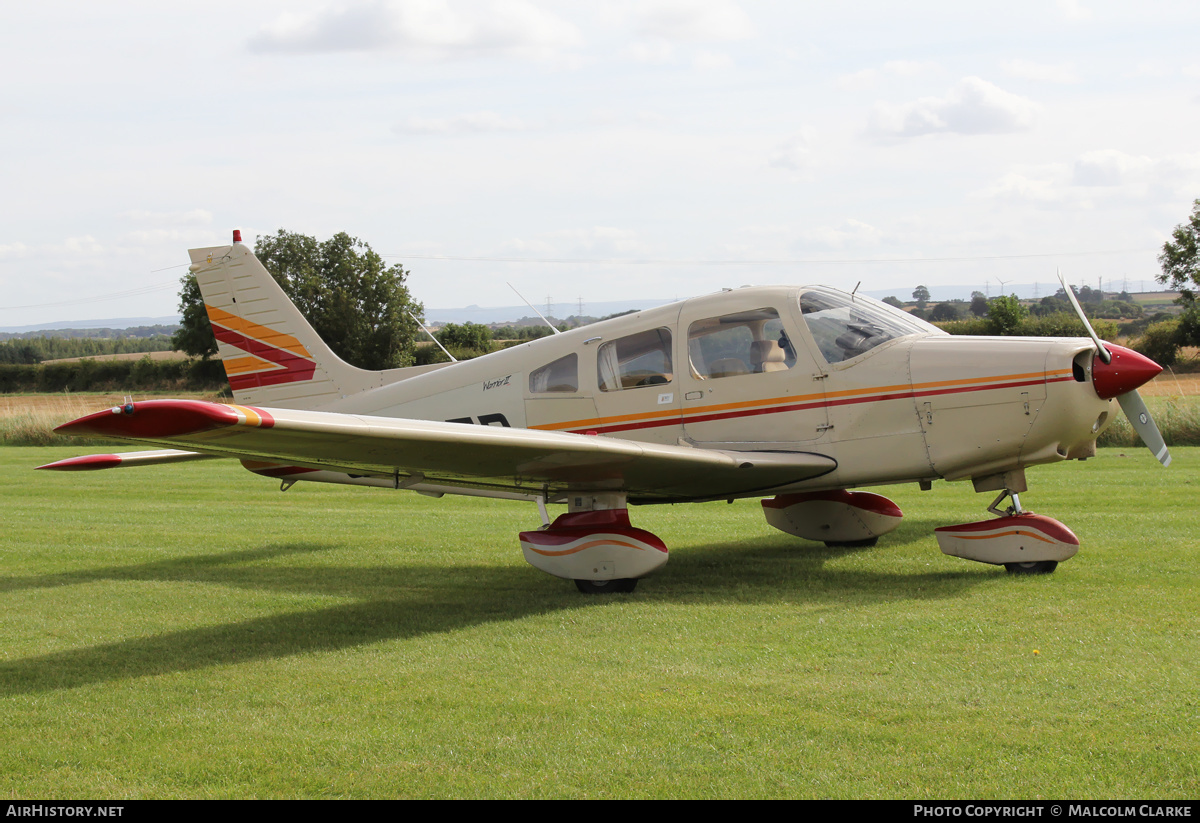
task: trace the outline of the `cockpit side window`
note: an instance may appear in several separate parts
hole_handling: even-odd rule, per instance
[[[699,379],[717,379],[747,374],[787,370],[797,362],[795,352],[784,330],[777,311],[769,308],[763,308],[699,320],[689,325],[688,340],[688,352],[693,376]]]
[[[915,333],[928,333],[936,330],[915,319],[904,316],[870,300],[832,292],[807,291],[800,298],[801,314],[817,347],[826,361],[831,364],[852,359],[890,340]]]
[[[671,358],[671,332],[664,327],[624,337],[602,345],[597,352],[598,383],[601,391],[607,392],[667,384],[673,381],[673,370]]]
[[[548,364],[530,373],[529,382],[530,393],[566,392],[571,393],[578,391],[578,356],[574,352]]]

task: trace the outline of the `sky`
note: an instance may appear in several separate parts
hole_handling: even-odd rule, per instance
[[[1200,196],[1200,4],[1179,2],[803,3],[769,0],[610,0],[597,4],[548,0],[344,0],[340,2],[43,2],[0,6],[6,45],[0,52],[0,326],[175,313],[188,248],[223,244],[239,228],[248,240],[283,229],[325,238],[345,230],[409,271],[410,291],[427,307],[513,305],[512,284],[537,305],[657,298],[676,299],[746,284],[819,283],[910,296],[914,287],[969,284],[992,295],[1036,283],[1045,296],[1059,268],[1071,283],[1151,289],[1162,244]]]

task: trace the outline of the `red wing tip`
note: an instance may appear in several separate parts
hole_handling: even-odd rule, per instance
[[[84,435],[107,436],[137,440],[186,436],[236,424],[239,415],[227,405],[193,400],[151,400],[127,404],[91,414],[57,427],[54,431],[69,435]]]
[[[72,471],[92,471],[113,468],[121,465],[122,459],[116,454],[100,454],[98,455],[88,455],[69,458],[36,467],[39,470]]]

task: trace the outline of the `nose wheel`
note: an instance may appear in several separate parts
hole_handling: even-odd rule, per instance
[[[1009,574],[1022,575],[1036,575],[1049,574],[1055,571],[1058,565],[1058,561],[1037,561],[1039,562],[1009,563],[1004,564],[1006,570]]]
[[[599,581],[580,579],[574,581],[579,592],[587,594],[629,593],[635,590],[638,580],[634,578],[621,578],[623,579],[603,580]]]

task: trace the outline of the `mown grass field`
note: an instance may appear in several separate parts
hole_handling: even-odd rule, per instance
[[[1049,577],[1018,577],[938,553],[933,527],[981,518],[987,501],[962,484],[882,488],[908,512],[903,526],[871,550],[829,550],[770,530],[753,501],[634,509],[634,523],[660,534],[672,549],[671,562],[633,594],[591,598],[523,563],[515,533],[539,522],[532,505],[301,484],[287,492],[226,462],[78,474],[34,473],[32,466],[80,452],[76,448],[0,448],[4,535],[0,547],[0,791],[14,798],[292,797],[1194,798],[1200,794],[1200,450],[1180,448],[1166,471],[1144,450],[1103,449],[1092,461],[1032,469],[1024,505],[1068,522],[1084,543],[1081,553]]]

